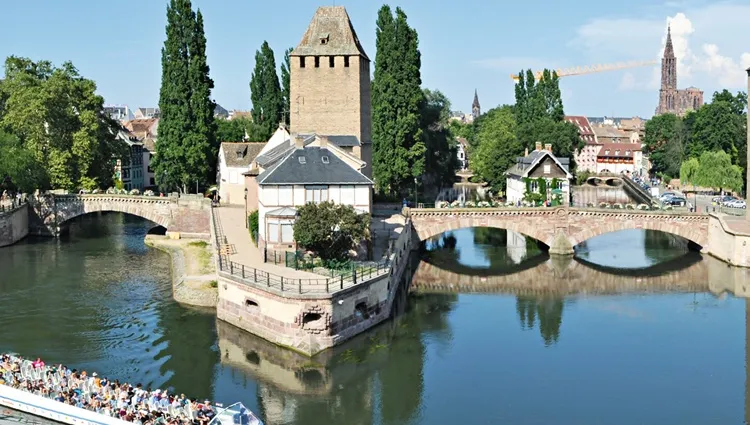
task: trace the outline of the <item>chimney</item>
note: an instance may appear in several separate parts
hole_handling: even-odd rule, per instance
[[[299,134],[295,136],[295,147],[299,149],[304,148],[304,143],[305,139],[303,135],[299,135]]]
[[[320,148],[327,148],[328,144],[328,137],[326,136],[318,136]]]
[[[540,142],[536,142],[535,145],[535,151],[541,151],[542,149],[542,143]]]
[[[552,153],[552,144],[548,143],[546,144],[545,145],[545,150],[549,152],[550,153]]]
[[[286,129],[286,125],[284,121],[280,121],[278,127],[279,130],[284,130]]]
[[[525,157],[529,155],[529,152],[528,148],[525,148],[524,157],[525,155]]]

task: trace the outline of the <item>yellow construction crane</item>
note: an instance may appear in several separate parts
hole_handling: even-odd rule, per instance
[[[631,62],[611,64],[602,64],[590,66],[583,66],[579,67],[555,70],[557,73],[558,77],[572,76],[609,71],[638,67],[656,65],[659,61],[642,61],[640,62]],[[544,71],[538,71],[534,73],[537,81],[541,79]],[[518,81],[518,74],[511,74],[510,76],[514,81]]]

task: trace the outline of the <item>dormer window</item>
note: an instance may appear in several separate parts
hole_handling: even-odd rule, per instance
[[[237,150],[236,153],[236,155],[238,159],[242,159],[244,156],[244,151],[242,150]]]
[[[322,34],[319,38],[320,42],[321,45],[325,45],[328,43],[329,39],[329,35],[327,32],[326,34]]]
[[[329,164],[329,157],[327,156],[322,156],[321,159],[322,163],[325,164]]]
[[[304,156],[300,156],[299,158],[298,156],[298,160],[300,164],[306,164],[306,158]]]

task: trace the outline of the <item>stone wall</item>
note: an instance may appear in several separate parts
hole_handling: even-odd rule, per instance
[[[708,237],[711,243],[707,253],[731,265],[743,267],[750,267],[750,234],[743,234],[732,230],[721,216],[714,214],[710,214],[708,233]]]
[[[28,221],[29,217],[28,208],[28,204],[24,204],[19,207],[0,213],[0,247],[7,246],[15,243],[27,236],[29,232],[29,225]]]
[[[384,274],[332,293],[308,294],[298,294],[294,292],[284,292],[246,281],[225,272],[219,272],[219,300],[217,310],[218,318],[279,345],[310,355],[332,347],[362,332],[389,318],[399,286],[406,284],[411,273],[410,258],[413,240],[412,225],[407,225],[394,245],[389,274]]]

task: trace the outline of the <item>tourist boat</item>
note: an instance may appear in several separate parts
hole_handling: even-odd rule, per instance
[[[55,400],[0,384],[0,406],[70,425],[133,425],[133,423],[85,409],[59,402]],[[237,402],[225,408],[218,404],[216,406],[217,414],[208,425],[263,425],[263,422],[241,403]],[[41,379],[43,372],[29,367],[31,362],[25,361],[21,369],[22,376],[32,379]]]

